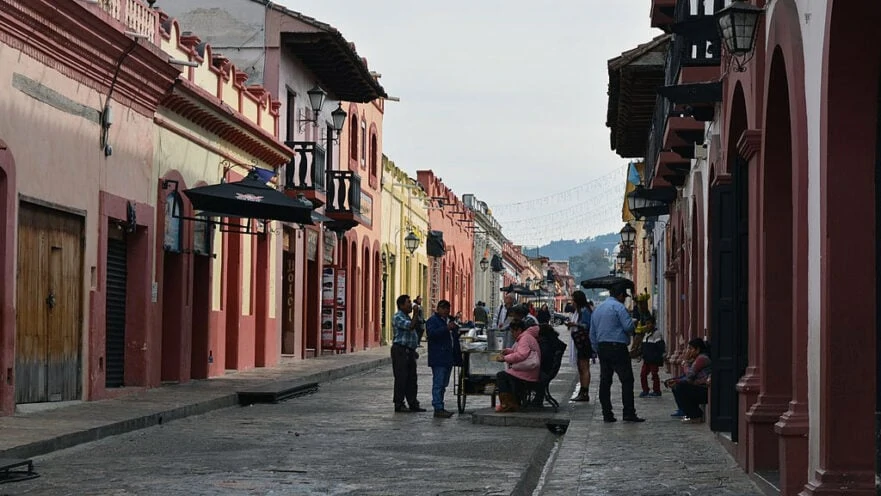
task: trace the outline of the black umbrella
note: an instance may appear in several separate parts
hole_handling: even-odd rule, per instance
[[[256,174],[252,172],[242,181],[197,187],[182,191],[190,200],[195,210],[203,210],[225,216],[292,222],[302,224],[313,224],[311,203],[291,198],[269,186],[257,178]]]
[[[634,283],[629,279],[622,277],[609,275],[585,280],[581,281],[581,286],[587,289],[605,289],[609,290],[618,287],[630,288],[634,292]]]
[[[533,291],[524,286],[520,285],[509,285],[501,288],[499,290],[508,293],[514,293],[518,295],[525,296],[534,295]]]

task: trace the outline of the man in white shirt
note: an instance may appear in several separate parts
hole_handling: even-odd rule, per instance
[[[496,313],[495,320],[495,327],[499,329],[503,329],[507,327],[508,323],[508,310],[512,307],[514,303],[514,297],[510,294],[506,294],[503,299],[503,302]]]

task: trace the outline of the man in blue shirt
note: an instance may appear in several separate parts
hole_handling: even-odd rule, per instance
[[[412,301],[408,295],[404,294],[398,297],[396,301],[398,310],[393,317],[394,334],[391,355],[394,379],[394,403],[396,412],[425,412],[426,410],[420,407],[417,398],[417,385],[416,362],[417,355],[416,348],[419,344],[416,329],[417,323],[409,317],[412,310]],[[405,398],[409,407],[405,407],[404,402]]]
[[[599,397],[605,422],[615,422],[616,420],[612,411],[611,398],[611,388],[613,373],[617,374],[622,390],[623,420],[629,422],[641,422],[645,420],[638,417],[635,410],[633,389],[634,379],[628,345],[634,330],[634,324],[630,314],[623,304],[627,297],[626,287],[618,286],[610,290],[611,296],[596,308],[591,316],[590,335],[591,343],[600,360],[601,376],[599,391]]]
[[[441,300],[437,306],[436,313],[426,321],[426,329],[428,348],[428,364],[431,368],[433,377],[432,386],[432,405],[434,409],[434,417],[441,418],[450,418],[454,413],[445,410],[444,400],[445,390],[448,385],[453,365],[461,365],[461,354],[459,340],[458,326],[455,321],[449,317],[451,305],[448,300]]]

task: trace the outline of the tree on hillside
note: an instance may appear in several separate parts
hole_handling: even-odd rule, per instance
[[[595,246],[590,248],[585,252],[580,255],[573,256],[569,258],[570,271],[575,278],[576,284],[580,284],[580,281],[591,278],[609,275],[611,268],[610,262],[605,258],[603,249],[599,247]],[[599,294],[595,291],[590,290],[587,294],[595,299]]]

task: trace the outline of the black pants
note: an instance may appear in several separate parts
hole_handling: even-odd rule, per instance
[[[397,406],[403,406],[405,398],[409,407],[414,408],[419,406],[417,396],[416,351],[407,347],[393,343],[391,350],[391,356],[394,379],[394,404]]]
[[[703,412],[700,408],[700,404],[706,404],[708,400],[707,386],[703,385],[697,385],[686,382],[679,382],[672,389],[678,407],[688,418],[699,418],[703,416]]]
[[[614,417],[611,401],[611,389],[613,374],[617,374],[622,390],[623,416],[627,417],[636,416],[633,391],[634,379],[630,357],[626,344],[609,342],[600,342],[597,350],[600,361],[600,376],[599,397],[604,418]]]
[[[528,387],[532,386],[534,387],[536,383],[528,382],[509,374],[505,371],[499,371],[496,376],[496,387],[498,393],[511,393],[519,397]]]

